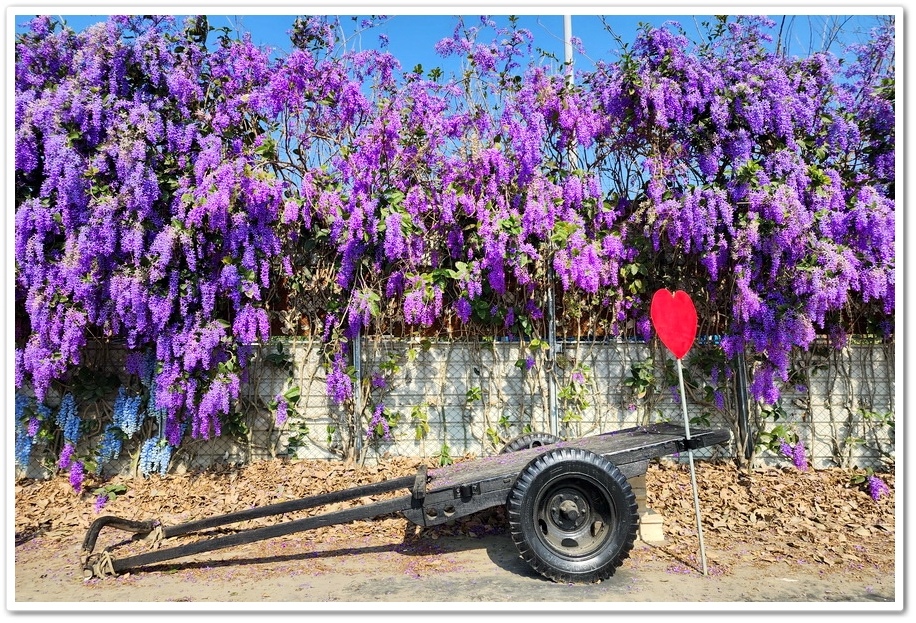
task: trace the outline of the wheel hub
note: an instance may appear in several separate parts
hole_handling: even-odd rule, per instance
[[[580,495],[574,492],[560,491],[553,496],[549,504],[551,521],[561,530],[571,532],[577,531],[587,522],[588,512],[588,506]]]

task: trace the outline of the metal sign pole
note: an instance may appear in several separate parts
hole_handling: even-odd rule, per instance
[[[557,371],[556,311],[554,297],[554,270],[551,262],[548,266],[548,308],[547,312],[548,318],[548,338],[549,364],[547,368],[549,422],[551,435],[560,436],[557,397],[557,384],[556,377]]]
[[[363,408],[362,381],[361,329],[360,327],[353,338],[352,350],[353,364],[355,372],[355,378],[353,382],[354,410],[354,417],[355,451],[358,460],[361,460],[363,447],[363,435],[360,429],[360,424]]]
[[[688,417],[681,359],[676,358],[682,408],[684,420],[685,436],[688,442],[688,458],[692,488],[698,533],[702,567],[702,572],[704,576],[708,575],[700,509],[693,456],[693,451],[689,444],[690,438],[689,419]]]
[[[558,370],[556,360],[557,354],[555,289],[554,269],[552,259],[554,254],[550,253],[548,259],[547,324],[549,359],[549,365],[547,371],[548,395],[548,408],[550,432],[556,436],[560,436],[559,417],[557,399],[557,381],[556,377]],[[564,19],[564,49],[568,84],[572,83],[572,73],[571,16],[567,15]],[[572,152],[570,156],[571,162],[574,155]]]

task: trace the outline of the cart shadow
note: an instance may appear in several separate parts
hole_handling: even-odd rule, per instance
[[[465,536],[440,536],[431,539],[428,535],[415,534],[408,530],[402,541],[376,545],[363,545],[296,552],[287,554],[180,561],[172,561],[151,564],[136,568],[133,572],[154,573],[174,573],[180,571],[221,569],[226,568],[328,560],[363,555],[377,555],[394,554],[414,558],[442,556],[481,549],[493,564],[505,571],[517,576],[540,580],[545,580],[521,559],[514,544],[508,534],[489,534],[477,537]]]
[[[428,532],[413,524],[408,524],[400,541],[375,545],[364,544],[337,548],[324,548],[285,554],[163,562],[146,565],[135,570],[150,573],[173,573],[177,571],[212,569],[327,560],[363,555],[378,555],[393,554],[415,558],[444,556],[477,550],[486,555],[494,566],[514,576],[550,583],[552,581],[538,573],[523,559],[508,532],[491,528],[481,533],[445,534],[435,531]],[[693,568],[699,570],[697,562],[681,556],[665,545],[642,542],[642,546],[650,552],[652,558],[682,568]],[[109,549],[116,549],[136,539],[132,537],[112,545]],[[233,533],[232,529],[218,529],[208,533],[212,535]]]
[[[675,552],[667,545],[643,542],[643,546],[649,551],[655,559],[666,562],[670,565],[678,565],[682,568],[690,568],[698,573],[702,573],[702,566],[694,559],[686,558]]]
[[[488,538],[485,546],[491,561],[497,566],[510,573],[551,584],[553,581],[537,573],[521,556],[511,538],[506,534],[503,538]],[[696,561],[685,558],[670,550],[664,545],[658,545],[642,542],[642,546],[648,549],[655,560],[663,562],[669,567],[680,569],[691,569],[701,574],[700,567]],[[622,571],[627,571],[628,563],[639,564],[628,559],[623,559],[623,566],[616,571],[614,576],[619,577]],[[621,575],[629,575],[625,573]]]

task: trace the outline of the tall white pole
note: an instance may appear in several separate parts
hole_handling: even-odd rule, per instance
[[[552,257],[548,257],[548,288],[547,297],[548,308],[547,312],[548,318],[547,332],[549,357],[550,364],[547,371],[549,424],[551,434],[559,437],[559,423],[557,397],[557,383],[556,379],[557,369],[556,361],[557,351],[556,328],[556,313],[554,297],[555,284]]]
[[[557,350],[556,330],[555,285],[552,253],[548,260],[547,270],[548,274],[548,301],[547,320],[548,346],[551,365],[548,371],[548,407],[551,433],[559,437],[559,420],[557,400],[556,362]],[[573,51],[571,39],[571,16],[564,15],[564,67],[567,77],[567,84],[572,84],[572,55]]]
[[[702,527],[701,514],[698,496],[694,462],[693,457],[693,451],[689,444],[691,437],[690,433],[683,376],[681,360],[676,358],[682,408],[684,419],[685,436],[688,443],[688,459],[694,503],[702,567],[702,572],[704,576],[708,575],[707,566]]]
[[[361,420],[363,408],[362,383],[361,348],[361,326],[353,338],[352,350],[353,364],[355,372],[354,387],[354,428],[355,440],[354,438],[355,452],[357,461],[362,461],[363,435],[361,428]]]
[[[573,53],[571,29],[571,15],[564,15],[564,58],[568,81],[571,83],[573,73],[572,71]]]

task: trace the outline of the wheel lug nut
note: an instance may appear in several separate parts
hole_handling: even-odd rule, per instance
[[[580,514],[578,506],[571,501],[567,500],[560,505],[560,509],[565,517],[572,520],[576,520]]]

